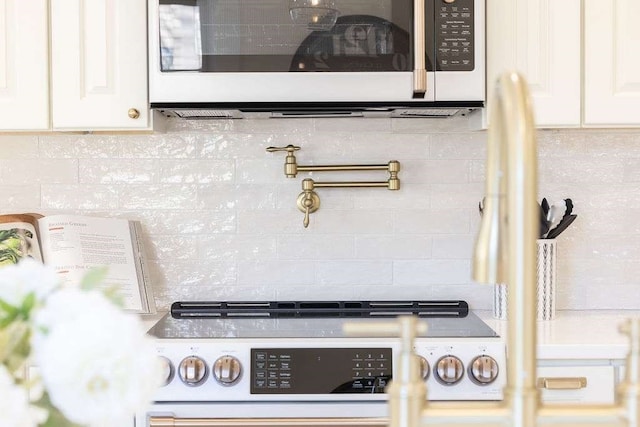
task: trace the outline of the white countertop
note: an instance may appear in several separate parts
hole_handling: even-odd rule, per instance
[[[627,336],[622,334],[617,329],[627,318],[640,317],[640,311],[603,311],[558,311],[554,320],[538,322],[538,359],[624,359],[627,353],[628,345]],[[490,326],[502,336],[506,336],[507,326],[507,321],[494,319],[491,312],[478,311],[477,314]]]

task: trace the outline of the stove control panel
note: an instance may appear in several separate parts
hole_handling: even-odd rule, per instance
[[[383,393],[392,373],[392,348],[259,348],[251,350],[251,394],[322,394],[345,393]]]
[[[318,402],[333,401],[365,401],[386,402],[385,389],[391,380],[400,356],[400,344],[396,339],[367,339],[333,340],[330,346],[328,339],[306,340],[272,340],[269,345],[237,340],[199,340],[185,345],[184,340],[160,340],[156,347],[165,368],[163,378],[165,385],[159,390],[155,400],[159,402],[216,402],[239,401],[253,402],[298,401]],[[418,356],[420,373],[426,384],[428,400],[502,400],[506,376],[506,354],[504,342],[500,339],[476,338],[439,338],[416,339],[415,351]]]

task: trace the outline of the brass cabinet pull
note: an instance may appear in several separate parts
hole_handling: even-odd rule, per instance
[[[537,387],[539,388],[551,390],[576,390],[586,388],[587,384],[587,377],[550,377],[548,378],[542,377],[537,379]]]
[[[384,418],[228,418],[224,419],[206,418],[177,418],[170,416],[151,416],[149,419],[149,427],[343,427],[385,427],[388,423],[388,419]]]

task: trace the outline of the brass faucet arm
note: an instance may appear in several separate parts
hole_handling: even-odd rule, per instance
[[[314,187],[317,188],[363,188],[368,187],[385,188],[389,187],[389,183],[386,181],[349,181],[345,182],[314,182]]]
[[[324,172],[347,171],[361,171],[384,170],[388,171],[392,176],[399,171],[399,161],[393,160],[385,164],[338,165],[298,165],[294,152],[299,151],[301,147],[290,144],[283,147],[270,146],[265,149],[269,152],[286,152],[284,171],[286,177],[296,177],[298,172]]]
[[[388,170],[389,166],[386,164],[382,165],[298,165],[298,170],[304,172],[318,172],[341,171],[361,171],[384,170]]]

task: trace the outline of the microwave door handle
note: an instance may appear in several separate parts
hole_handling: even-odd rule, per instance
[[[426,32],[425,25],[425,0],[414,0],[414,59],[413,82],[413,98],[424,98],[427,88],[426,56],[425,39]]]

